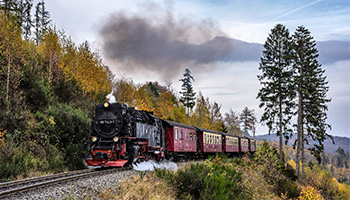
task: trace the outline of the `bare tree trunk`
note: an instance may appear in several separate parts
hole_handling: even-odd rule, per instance
[[[300,173],[300,162],[303,163],[304,149],[303,127],[303,113],[302,100],[303,102],[302,95],[303,73],[303,69],[301,65],[300,70],[299,90],[298,95],[299,95],[298,106],[298,128],[297,145],[296,164],[296,172],[298,176]],[[304,169],[303,165],[302,164],[302,169]],[[303,172],[305,171],[303,170],[302,170]]]
[[[52,69],[52,52],[50,52],[49,59],[49,85],[51,85],[51,81]]]
[[[302,146],[302,139],[301,137],[303,125],[302,124],[302,101],[300,83],[299,88],[299,94],[298,111],[298,122],[297,139],[297,145],[296,162],[296,174],[299,175],[300,171],[300,157]]]
[[[6,95],[6,101],[10,100],[9,99],[9,90],[10,80],[11,64],[11,55],[9,52],[8,59],[8,65],[7,80]]]
[[[284,161],[283,156],[283,142],[282,127],[283,127],[282,124],[282,101],[280,98],[279,105],[280,103],[279,108],[279,123],[280,121],[279,127],[280,125],[279,130],[279,135],[280,151],[280,157],[281,161]]]
[[[305,176],[304,165],[304,140],[303,127],[301,130],[301,143],[302,141],[301,150],[301,155],[302,171],[302,178],[306,177]]]
[[[256,128],[254,124],[253,129],[253,138],[255,138]]]

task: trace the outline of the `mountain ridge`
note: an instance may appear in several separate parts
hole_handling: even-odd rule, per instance
[[[332,136],[334,140],[334,145],[331,140],[331,139],[327,138],[329,139],[325,140],[324,145],[325,152],[330,153],[334,153],[340,146],[343,150],[344,149],[345,152],[348,151],[350,152],[350,138],[342,136]],[[256,136],[256,139],[261,141],[265,140],[273,142],[279,142],[279,137],[276,136],[276,134],[266,134],[264,135],[260,135]],[[292,138],[288,141],[287,145],[293,145],[296,138],[296,134],[293,134]],[[285,141],[284,139],[283,142]]]

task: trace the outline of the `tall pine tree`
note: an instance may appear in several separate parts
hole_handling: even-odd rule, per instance
[[[264,107],[264,112],[260,120],[268,125],[269,133],[276,132],[279,137],[280,155],[280,159],[283,160],[283,154],[282,150],[283,144],[283,135],[287,141],[292,133],[292,129],[289,127],[293,112],[293,108],[295,104],[293,100],[296,96],[293,83],[291,78],[293,74],[293,70],[290,66],[291,62],[290,56],[291,48],[291,38],[289,34],[289,30],[282,24],[277,24],[271,31],[264,45],[263,55],[261,59],[259,70],[261,70],[262,75],[258,75],[258,78],[262,87],[259,91],[257,98],[259,98],[261,103],[260,102],[259,108]]]
[[[46,9],[45,7],[45,3],[43,0],[36,5],[35,18],[35,40],[37,45],[42,41],[42,37],[45,31],[48,30],[50,22],[51,22],[49,13]]]
[[[255,110],[251,110],[247,108],[249,107],[245,107],[240,115],[240,123],[244,124],[243,125],[243,129],[244,133],[245,134],[249,135],[248,130],[252,131],[253,135],[254,138],[255,136],[255,132],[254,134],[255,129],[255,125],[257,121],[256,118],[254,111]]]
[[[228,130],[228,133],[234,135],[241,135],[240,124],[239,120],[239,116],[230,108],[228,112],[229,113],[225,113],[224,122],[224,123]]]
[[[299,26],[293,36],[294,50],[293,61],[293,65],[297,73],[295,81],[298,87],[298,120],[297,125],[298,129],[296,162],[297,164],[297,174],[299,174],[299,163],[304,161],[304,143],[309,144],[312,140],[317,142],[308,148],[320,163],[321,159],[321,154],[323,151],[323,142],[328,138],[326,137],[332,138],[326,131],[332,127],[326,123],[327,115],[326,111],[328,110],[327,103],[331,101],[325,96],[329,89],[328,84],[324,75],[325,70],[322,69],[321,64],[318,63],[317,59],[319,55],[316,47],[316,43],[311,34],[309,30],[302,26]],[[304,173],[304,167],[303,169],[303,175]]]
[[[25,2],[21,2],[22,21],[22,26],[21,24],[23,34],[25,38],[29,40],[29,39],[31,35],[31,29],[33,26],[33,22],[31,16],[31,9],[33,5],[33,0],[25,0]]]
[[[180,90],[180,92],[182,95],[180,102],[182,102],[187,109],[187,115],[189,115],[189,110],[193,108],[195,105],[195,96],[196,92],[194,92],[191,80],[194,81],[194,79],[192,75],[191,76],[191,71],[188,69],[186,69],[184,74],[184,78],[179,80],[183,82],[182,87],[182,93]]]

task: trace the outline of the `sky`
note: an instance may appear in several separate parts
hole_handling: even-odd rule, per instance
[[[186,67],[190,69],[194,78],[193,86],[198,95],[199,91],[212,102],[216,101],[222,105],[222,114],[231,109],[239,114],[246,106],[254,110],[259,120],[263,112],[259,107],[259,102],[256,98],[260,85],[256,75],[261,73],[258,68],[263,44],[274,26],[279,23],[284,24],[289,30],[292,35],[297,27],[302,25],[308,29],[316,41],[320,56],[319,61],[325,70],[330,89],[327,96],[333,100],[329,103],[328,122],[332,127],[329,133],[333,135],[350,137],[350,0],[282,0],[278,1],[266,0],[227,0],[217,1],[209,0],[145,1],[105,0],[95,1],[77,0],[73,1],[63,0],[51,0],[45,2],[52,20],[58,29],[62,29],[77,43],[88,41],[94,49],[100,53],[104,61],[110,68],[117,78],[131,78],[136,82],[157,81],[163,85],[167,81],[172,83],[172,88],[178,92],[181,87],[180,79]],[[264,125],[258,125],[256,134],[266,134],[268,130]]]

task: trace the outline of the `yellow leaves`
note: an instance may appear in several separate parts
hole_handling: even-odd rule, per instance
[[[337,190],[337,197],[340,199],[350,199],[350,185],[346,183],[339,183],[335,177],[333,177],[332,180],[332,185],[334,185]]]
[[[138,109],[139,110],[149,111],[150,112],[154,110],[154,107],[150,98],[146,93],[144,89],[144,88],[140,87],[136,93],[136,106]]]
[[[172,96],[171,92],[167,91],[162,93],[161,93],[159,97],[158,98],[159,103],[155,113],[158,117],[164,119],[168,119],[172,117],[174,106],[174,104],[172,100]]]
[[[59,63],[61,62],[62,52],[62,48],[59,40],[60,40],[58,33],[55,29],[50,28],[44,33],[42,42],[38,45],[38,51],[40,54],[44,59],[46,63],[44,64],[47,69],[49,83],[52,83],[51,82],[54,77],[53,78],[53,73],[58,70]]]
[[[6,132],[6,130],[0,129],[0,145],[1,147],[4,143],[5,136]]]
[[[303,200],[322,200],[324,199],[320,193],[321,192],[316,189],[316,188],[309,185],[307,186],[302,186],[302,190],[299,197],[298,198],[298,199]]]
[[[116,93],[114,94],[118,102],[124,104],[122,103],[126,103],[129,105],[134,107],[136,104],[135,100],[136,98],[136,93],[137,89],[135,84],[132,82],[134,81],[124,78],[117,80],[115,84]]]
[[[296,164],[294,160],[292,159],[288,161],[288,163],[295,171],[296,169]]]
[[[62,39],[63,52],[62,61],[59,66],[62,70],[66,79],[69,80],[75,80],[79,88],[83,90],[83,92],[91,97],[95,100],[102,95],[103,97],[108,94],[111,90],[111,81],[109,75],[111,73],[108,69],[108,67],[104,65],[101,58],[99,54],[92,52],[87,42],[83,43],[77,48],[73,42],[69,39]]]
[[[51,125],[55,125],[56,124],[54,120],[54,117],[50,116],[49,121],[49,122]]]

